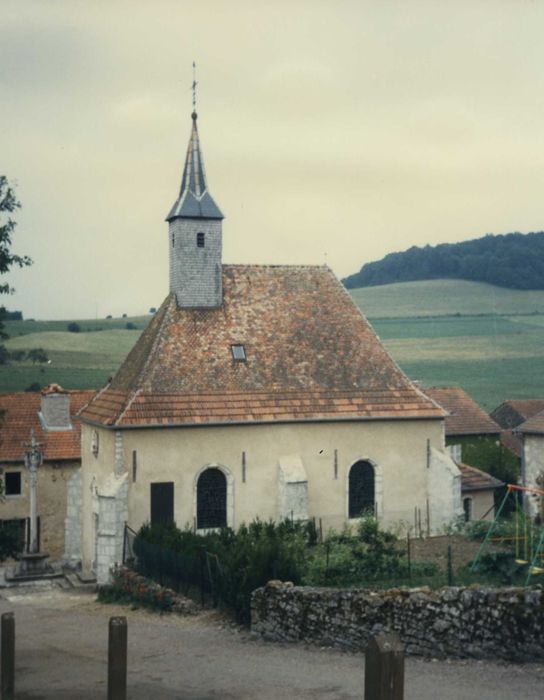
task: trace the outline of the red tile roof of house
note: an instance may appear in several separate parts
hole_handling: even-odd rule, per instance
[[[517,430],[523,433],[534,434],[544,434],[544,411],[541,412],[533,416],[519,426],[518,426]]]
[[[496,489],[504,485],[504,483],[487,473],[474,467],[465,464],[457,461],[457,465],[461,473],[461,488],[462,492],[487,490],[492,489]]]
[[[40,421],[38,414],[41,404],[41,394],[32,392],[4,393],[0,395],[0,462],[22,462],[24,458],[24,450],[23,443],[29,442],[32,428],[34,430],[37,441],[44,446],[43,454],[46,461],[79,460],[81,456],[80,435],[80,419],[76,414],[92,399],[96,391],[68,391],[70,397],[72,430],[44,430]]]
[[[221,308],[204,310],[179,309],[172,294],[166,299],[107,388],[81,413],[84,421],[116,426],[181,425],[216,423],[350,419],[415,418],[443,418],[444,412],[409,380],[393,361],[344,288],[327,267],[223,265],[223,304]],[[236,361],[232,354],[232,345],[244,345],[247,361]]]
[[[448,412],[445,422],[446,436],[458,435],[499,434],[501,430],[499,425],[460,387],[433,387],[424,389],[425,393]]]
[[[491,413],[491,417],[500,425],[504,428],[515,428],[528,419],[544,410],[544,399],[526,399],[524,400],[509,400],[504,402]]]

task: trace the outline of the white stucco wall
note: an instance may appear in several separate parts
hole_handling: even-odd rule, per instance
[[[538,484],[537,480],[539,476],[544,475],[544,435],[537,435],[525,434],[523,437],[523,484],[524,486],[542,489]],[[525,494],[525,501],[528,512],[533,516],[537,515],[540,511],[541,507],[541,497],[531,494]]]
[[[98,495],[103,491],[110,474],[126,474],[128,524],[136,530],[150,518],[150,484],[154,482],[174,482],[174,516],[179,527],[194,526],[196,511],[195,484],[199,472],[207,466],[218,466],[228,474],[228,521],[234,528],[257,517],[265,519],[276,519],[280,508],[281,488],[279,482],[279,462],[286,455],[299,457],[307,477],[307,515],[322,521],[323,530],[343,528],[348,516],[348,476],[350,467],[359,460],[367,460],[375,466],[377,514],[384,524],[404,524],[407,528],[414,525],[414,513],[417,508],[426,522],[426,512],[431,514],[430,530],[435,531],[461,513],[460,480],[455,466],[444,453],[443,421],[399,421],[284,424],[190,428],[132,429],[122,431],[122,441],[116,431],[84,425],[82,431],[82,456],[83,468],[82,491],[84,568],[89,568],[96,556],[96,528],[93,524],[93,489]],[[94,456],[91,447],[93,429],[99,432],[99,453]]]
[[[437,532],[456,518],[461,518],[463,514],[461,498],[461,473],[457,466],[450,456],[448,451],[444,452],[431,446],[430,452],[429,479],[429,509],[431,526],[429,530]]]

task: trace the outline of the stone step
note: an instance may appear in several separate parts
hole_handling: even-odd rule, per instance
[[[81,591],[96,592],[96,580],[89,577],[82,579],[77,572],[66,572],[65,570],[64,576],[70,587]]]

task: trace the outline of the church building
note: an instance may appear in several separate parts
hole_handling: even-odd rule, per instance
[[[370,511],[385,525],[398,523],[432,532],[461,514],[460,472],[445,450],[444,410],[421,391],[399,369],[345,289],[327,266],[225,265],[222,261],[223,214],[208,190],[197,126],[197,114],[193,112],[191,134],[178,197],[167,216],[170,292],[112,380],[82,411],[82,567],[95,573],[99,584],[107,582],[111,566],[122,559],[124,523],[136,530],[144,523],[172,522],[199,532],[228,525],[235,528],[254,519],[321,519],[323,529],[339,529]]]

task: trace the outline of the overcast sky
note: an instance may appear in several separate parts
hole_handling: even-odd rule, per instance
[[[0,7],[0,172],[16,183],[22,204],[12,250],[33,256],[33,267],[7,275],[17,294],[3,302],[32,318],[73,318],[142,313],[160,304],[168,291],[168,243],[165,217],[176,198],[190,129],[192,61],[197,61],[199,129],[210,191],[224,213],[224,263],[328,263],[339,277],[355,272],[364,263],[410,246],[460,241],[495,232],[544,230],[544,1],[518,0],[287,0],[162,0],[125,2],[110,0],[2,0]]]

